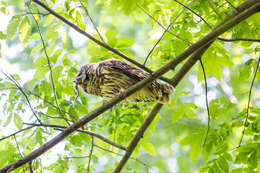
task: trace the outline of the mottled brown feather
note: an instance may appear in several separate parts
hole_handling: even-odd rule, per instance
[[[87,64],[83,66],[77,74],[75,78],[75,83],[83,88],[86,93],[103,97],[107,99],[110,99],[117,95],[121,92],[138,82],[149,76],[150,75],[143,71],[132,66],[122,61],[115,59],[107,59],[109,60],[102,61],[98,63]],[[132,95],[125,99],[123,102],[150,102],[154,101],[158,102],[163,103],[169,102],[170,96],[174,91],[173,87],[169,85],[164,83],[160,83],[154,80],[152,83],[146,86]]]

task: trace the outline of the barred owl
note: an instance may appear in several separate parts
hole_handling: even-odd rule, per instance
[[[131,86],[135,84],[145,78],[149,77],[149,75],[143,71],[132,66],[120,60],[114,59],[110,59],[96,63],[87,64],[81,67],[80,71],[77,74],[74,81],[77,87],[79,85],[86,93],[102,97],[106,99],[110,99],[114,97]],[[169,85],[164,83],[160,83],[154,80],[153,82],[130,96],[121,102],[154,102],[164,103],[169,102],[170,96],[174,91],[173,87]]]

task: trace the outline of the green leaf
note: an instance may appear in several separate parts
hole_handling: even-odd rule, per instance
[[[39,34],[40,33],[35,33],[31,35],[30,40],[34,40],[37,41],[41,40],[41,38]]]
[[[83,29],[81,30],[85,31],[85,23],[83,18],[79,10],[76,10],[76,21],[80,29]]]
[[[39,44],[33,47],[33,49],[31,51],[31,56],[32,56],[36,53],[40,51],[43,47],[42,43]]]
[[[229,171],[229,167],[228,163],[226,159],[222,157],[220,157],[217,161],[218,164],[221,169],[224,173],[228,173]]]
[[[55,18],[53,15],[48,15],[45,21],[44,23],[43,21],[43,26],[47,27],[48,26],[52,23]]]
[[[152,143],[145,141],[144,140],[141,144],[142,148],[148,153],[153,156],[157,155],[156,154],[155,148],[154,147]]]
[[[173,116],[172,114],[172,123],[175,123],[184,115],[185,111],[185,105],[182,105],[175,107],[172,112]]]
[[[11,40],[14,39],[15,36],[20,22],[21,21],[16,18],[14,18],[8,25],[7,29],[7,33],[9,37]]]
[[[33,79],[39,80],[42,79],[49,70],[50,69],[46,66],[42,66],[44,67],[39,67],[36,71],[34,75]]]
[[[23,127],[23,121],[19,115],[15,114],[14,115],[14,123],[17,128],[20,129]]]
[[[243,173],[243,169],[241,168],[237,168],[235,169],[234,169],[230,172],[233,173]]]
[[[6,39],[7,38],[7,34],[3,34],[2,30],[1,32],[0,30],[0,39]]]
[[[252,58],[250,62],[248,60],[247,62],[244,66],[239,69],[239,79],[243,81],[248,80],[251,74],[251,68]]]
[[[30,27],[30,23],[28,17],[26,17],[28,16],[24,17],[20,25],[19,30],[19,38],[21,42],[25,43],[26,40],[30,34],[31,29]]]
[[[58,82],[58,79],[62,73],[63,67],[64,66],[57,66],[52,69],[53,73],[53,76],[54,82]]]
[[[35,64],[34,62],[35,67],[40,67],[46,65],[48,63],[46,58],[44,55],[36,59]]]
[[[62,54],[63,50],[62,49],[58,49],[58,51],[57,49],[51,57],[50,56],[50,61],[54,63],[56,63],[59,56]]]
[[[126,37],[122,37],[118,38],[118,39],[115,46],[119,48],[130,48],[134,43],[134,41]]]
[[[52,107],[48,107],[47,114],[47,115],[54,116],[52,115],[57,115],[59,113],[58,110]]]
[[[11,121],[11,120],[13,116],[12,115],[14,114],[10,114],[5,122],[3,126],[5,127],[8,126]]]
[[[35,137],[37,144],[38,142],[41,146],[43,143],[42,129],[41,128],[37,128],[36,133],[36,137]]]
[[[189,152],[191,160],[195,163],[199,157],[201,153],[202,148],[201,147],[201,136],[197,135],[193,135],[193,139],[192,137],[193,141],[192,144],[191,144]]]
[[[46,51],[48,56],[50,57],[54,50],[56,46],[57,45],[53,45],[46,47]],[[44,53],[44,55],[45,55],[45,54]]]

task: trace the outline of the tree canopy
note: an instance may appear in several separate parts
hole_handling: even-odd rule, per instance
[[[3,24],[0,28],[0,104],[0,173],[12,171],[17,172],[122,172],[130,173],[139,172],[155,173],[164,172],[172,173],[176,172],[187,173],[194,172],[223,173],[256,173],[260,171],[260,74],[259,70],[260,56],[260,20],[260,0],[152,0],[148,1],[100,0],[26,0],[21,1],[11,0],[2,0],[0,4],[0,14]],[[80,66],[111,58],[119,59],[150,74],[147,78],[137,83],[110,100],[87,94],[80,88],[78,97],[74,87],[73,80]],[[124,99],[154,80],[170,84],[176,89],[168,104],[153,103],[119,103]]]

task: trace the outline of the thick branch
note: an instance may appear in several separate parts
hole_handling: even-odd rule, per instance
[[[76,122],[70,126],[65,129],[65,130],[49,141],[42,146],[30,153],[24,157],[0,169],[0,173],[4,173],[8,170],[13,170],[22,165],[36,158],[54,146],[77,129],[84,125],[86,123],[92,120],[127,97],[139,90],[145,86],[177,65],[177,64],[185,59],[195,51],[202,47],[202,46],[207,44],[208,42],[213,41],[216,37],[220,35],[235,25],[239,23],[247,18],[252,15],[260,11],[260,3],[257,3],[246,10],[245,10],[240,14],[234,17],[230,20],[215,29],[208,34],[203,38],[188,48],[174,59],[153,73],[147,78],[137,83],[107,102],[102,106],[94,110],[80,119]],[[36,1],[38,0],[33,0]]]

